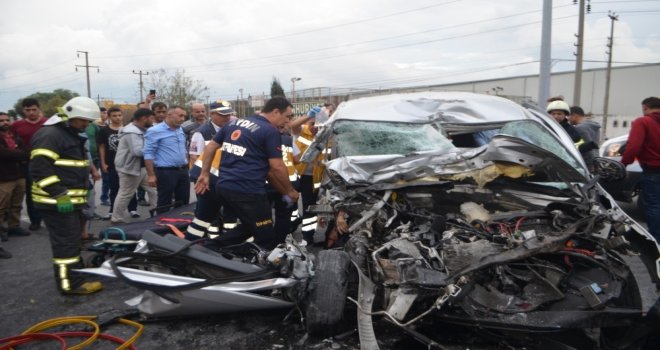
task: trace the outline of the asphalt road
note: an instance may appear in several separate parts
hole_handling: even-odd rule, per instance
[[[0,334],[0,338],[19,334],[32,325],[53,318],[80,315],[99,315],[111,310],[122,310],[126,308],[124,301],[141,293],[139,291],[114,279],[101,278],[105,288],[102,292],[87,296],[62,296],[55,289],[48,236],[45,227],[25,237],[11,237],[2,245],[15,256],[10,259],[0,259]],[[307,336],[297,313],[290,314],[288,310],[219,315],[194,318],[145,322],[145,331],[136,343],[137,348],[143,350],[186,349],[360,349],[357,333],[349,328],[342,338],[321,339]],[[418,348],[419,344],[382,324],[377,324],[377,332],[382,349]],[[133,334],[133,329],[123,325],[113,325],[107,329],[108,333],[127,338]],[[623,204],[624,209],[636,219],[642,218],[634,204]],[[106,221],[92,221],[91,231],[95,233],[110,224]],[[96,343],[92,349],[112,349],[116,347],[109,343]],[[51,349],[56,348],[52,342],[47,345],[24,348],[35,349]],[[98,207],[97,214],[105,214],[108,207]],[[145,207],[139,207],[142,217],[148,216]]]

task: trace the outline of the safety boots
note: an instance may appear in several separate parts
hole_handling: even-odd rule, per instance
[[[101,283],[97,281],[88,281],[80,273],[70,270],[84,267],[82,266],[79,255],[78,257],[68,258],[53,258],[55,278],[58,289],[62,294],[79,295],[91,294],[101,290],[103,287]]]

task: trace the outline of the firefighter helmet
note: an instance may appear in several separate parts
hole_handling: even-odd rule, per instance
[[[569,105],[564,101],[559,100],[549,103],[546,109],[546,112],[550,113],[552,111],[556,111],[558,110],[563,112],[567,115],[568,115],[572,114],[571,113]]]
[[[62,107],[62,111],[69,119],[78,118],[86,120],[92,121],[96,120],[100,118],[100,109],[96,102],[90,98],[84,97],[78,96],[80,97],[75,97],[70,100]]]

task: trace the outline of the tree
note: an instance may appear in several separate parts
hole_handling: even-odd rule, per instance
[[[202,81],[193,79],[185,75],[185,70],[177,70],[170,76],[165,69],[162,69],[150,72],[149,78],[151,83],[150,89],[156,89],[156,100],[164,102],[169,106],[175,105],[186,106],[196,101],[202,101],[206,99],[204,94],[206,90]]]
[[[276,77],[273,77],[273,79],[271,85],[271,90],[270,92],[271,98],[274,97],[280,96],[281,97],[286,97],[286,96],[282,87],[279,81]]]
[[[61,107],[71,98],[79,96],[79,94],[67,89],[57,89],[52,92],[41,92],[35,93],[20,99],[14,105],[14,110],[8,113],[12,115],[21,114],[22,110],[21,103],[24,98],[35,98],[39,103],[44,116],[49,117],[53,115],[57,112],[57,107]]]

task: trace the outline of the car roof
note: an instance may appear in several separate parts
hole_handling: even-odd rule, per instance
[[[490,95],[465,92],[443,92],[428,91],[422,92],[365,97],[345,102],[340,105],[333,117],[334,121],[343,120],[386,121],[391,122],[422,123],[437,119],[447,123],[470,124],[499,123],[524,119],[533,119],[530,112],[513,101],[501,97]]]

